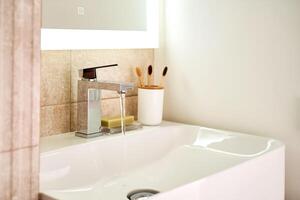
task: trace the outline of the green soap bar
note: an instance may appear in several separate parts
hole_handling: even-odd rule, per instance
[[[120,127],[121,125],[121,117],[119,116],[117,117],[103,117],[101,120],[101,125],[105,127],[112,128]],[[126,116],[125,119],[125,124],[128,125],[132,124],[134,121],[134,116],[129,115],[131,116]]]

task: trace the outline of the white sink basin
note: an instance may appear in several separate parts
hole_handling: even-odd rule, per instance
[[[40,188],[41,192],[56,199],[67,200],[126,200],[129,192],[138,189],[153,189],[162,192],[150,199],[191,200],[197,199],[214,200],[264,200],[268,199],[277,200],[283,200],[284,190],[284,146],[278,141],[271,139],[224,131],[168,122],[164,122],[160,127],[147,127],[141,130],[128,132],[126,136],[120,135],[104,136],[93,139],[84,139],[75,137],[73,133],[41,138],[41,159]],[[238,194],[245,195],[249,192],[249,197],[241,198]]]

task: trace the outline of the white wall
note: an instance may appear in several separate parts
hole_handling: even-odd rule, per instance
[[[166,14],[164,35],[165,43],[162,43],[162,48],[156,53],[159,65],[167,64],[170,68],[167,83],[165,111],[165,119],[217,128],[233,130],[276,138],[283,141],[286,145],[287,158],[287,182],[286,186],[287,200],[300,200],[300,194],[300,9],[300,0],[221,0],[217,1],[205,0],[166,0],[165,5]]]

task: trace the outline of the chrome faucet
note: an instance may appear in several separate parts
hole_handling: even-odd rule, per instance
[[[97,76],[96,69],[103,68],[118,66],[116,63],[111,65],[107,65],[89,68],[81,69],[79,70],[79,74],[80,80],[78,80],[77,111],[77,126],[75,135],[80,137],[89,138],[96,137],[102,135],[101,130],[101,90],[110,90],[118,92],[120,94],[125,94],[128,90],[133,89],[134,85],[133,83],[123,83],[104,81],[98,81]]]

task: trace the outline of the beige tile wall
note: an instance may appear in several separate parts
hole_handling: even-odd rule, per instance
[[[138,66],[142,66],[146,67],[154,62],[154,49],[111,49],[109,50],[81,50],[49,51],[42,51],[41,56],[42,60],[41,75],[41,136],[44,136],[74,131],[76,126],[77,114],[77,91],[78,69],[86,67],[117,63],[120,66],[112,68],[100,69],[97,71],[98,79],[103,80],[127,82],[132,82],[136,83],[136,78],[134,74],[134,67]],[[105,116],[114,116],[119,115],[119,102],[118,93],[102,90],[102,114]],[[137,115],[137,90],[135,89],[127,94],[126,105],[126,113],[132,115]]]

